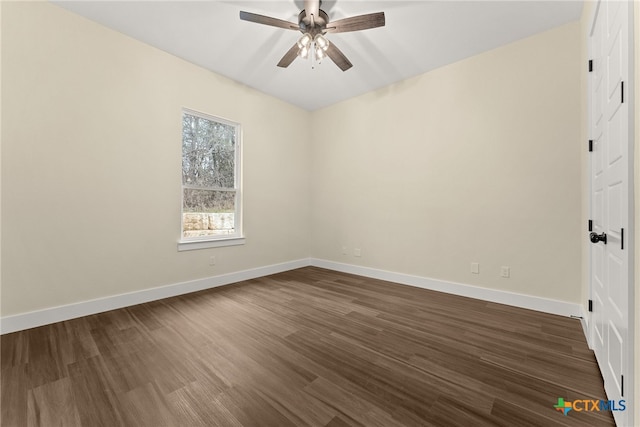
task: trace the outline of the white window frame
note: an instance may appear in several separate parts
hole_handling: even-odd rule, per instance
[[[184,217],[183,213],[184,203],[184,192],[185,186],[182,180],[182,161],[180,178],[181,186],[180,209],[180,238],[178,241],[178,251],[192,250],[227,246],[242,245],[246,242],[243,232],[242,209],[242,128],[240,124],[233,121],[208,114],[186,108],[183,108],[181,112],[181,156],[182,154],[182,117],[186,114],[195,116],[227,125],[235,127],[236,135],[234,157],[234,190],[236,195],[235,200],[234,223],[234,234],[227,235],[211,236],[183,237],[184,223]]]

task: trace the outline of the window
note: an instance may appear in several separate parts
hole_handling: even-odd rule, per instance
[[[178,250],[183,250],[240,244],[244,243],[241,224],[240,163],[240,125],[226,120],[189,110],[183,110],[182,121],[182,222],[181,239],[178,245]]]

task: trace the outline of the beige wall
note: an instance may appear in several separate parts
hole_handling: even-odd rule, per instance
[[[3,3],[2,10],[2,282],[2,312],[4,316],[309,257],[309,142],[298,136],[308,133],[309,113],[210,72],[47,3]],[[244,194],[246,245],[242,246],[183,252],[176,252],[180,232],[181,108],[186,107],[243,123],[244,140]],[[208,260],[215,253],[218,265],[210,268]]]
[[[581,261],[581,173],[580,108],[580,25],[576,22],[514,43],[316,112],[312,117],[315,128],[323,129],[313,143],[312,217],[313,255],[319,258],[572,302],[580,301]],[[510,279],[499,277],[501,265],[512,267]],[[470,262],[480,262],[480,275],[470,274]],[[354,246],[362,249],[361,258],[353,257]],[[348,247],[348,255],[341,255],[342,246]]]

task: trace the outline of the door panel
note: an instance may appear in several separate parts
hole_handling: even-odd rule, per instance
[[[621,63],[620,59],[622,55],[621,51],[622,47],[621,38],[621,30],[618,26],[612,34],[613,36],[613,40],[610,45],[607,57],[608,73],[607,77],[608,95],[611,98],[619,94],[619,85],[622,80],[621,75]]]
[[[608,220],[607,235],[611,234],[612,238],[616,233],[619,240],[619,232],[622,227],[621,211],[623,194],[623,184],[619,181],[609,185],[607,193],[608,198],[607,202],[608,208]]]
[[[608,329],[609,329],[607,351],[607,366],[609,375],[608,375],[615,384],[615,389],[620,390],[621,388],[621,378],[619,374],[622,370],[624,348],[624,341],[620,333],[613,322],[610,322]]]
[[[624,306],[626,302],[626,299],[620,286],[607,286],[607,296],[612,309],[615,310],[615,313],[609,313],[612,315],[616,314],[620,317],[622,317],[624,310]],[[608,274],[607,283],[618,283],[623,280],[624,272],[623,274],[624,265],[623,261],[614,255],[609,253],[608,262]]]

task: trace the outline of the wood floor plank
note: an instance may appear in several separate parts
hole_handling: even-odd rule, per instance
[[[241,386],[230,388],[221,395],[219,399],[224,406],[240,421],[242,425],[295,427],[296,423],[292,422],[264,399],[251,387],[246,387]]]
[[[28,393],[27,426],[67,426],[72,427],[81,425],[79,416],[71,387],[71,383],[68,377],[30,389]]]
[[[359,396],[349,392],[341,388],[337,385],[321,377],[320,377],[304,389],[305,392],[315,397],[349,418],[363,425],[371,427],[389,427],[401,425],[397,421],[393,419],[392,415],[378,406]]]
[[[209,388],[206,381],[198,381],[183,388],[172,392],[167,398],[173,412],[182,425],[189,426],[216,427],[242,427],[241,423],[219,400],[221,393],[214,388]]]
[[[129,426],[154,427],[172,427],[180,424],[167,400],[165,395],[162,395],[158,387],[152,382],[151,382],[118,395],[119,406],[123,415],[124,424]]]
[[[348,420],[347,422],[343,416],[339,415],[333,418],[330,422],[325,425],[325,427],[365,427],[361,424],[355,422],[355,420]]]
[[[0,383],[1,390],[0,403],[0,423],[12,426],[22,426],[27,425],[27,416],[28,408],[27,403],[29,388],[29,378],[26,363],[17,365],[8,363],[7,366],[2,365]],[[2,347],[8,346],[3,341]],[[16,344],[17,340],[11,340],[11,342]]]
[[[74,399],[81,423],[84,426],[106,427],[124,425],[117,401],[117,396],[113,387],[110,383],[108,368],[101,356],[93,356],[74,363],[69,366],[69,373]]]
[[[311,267],[305,268],[1,336],[1,421],[3,426],[55,425],[112,426],[385,426],[614,426],[610,412],[570,412],[566,417],[553,408],[558,399],[605,399],[602,381],[593,353],[587,346],[578,320]]]

